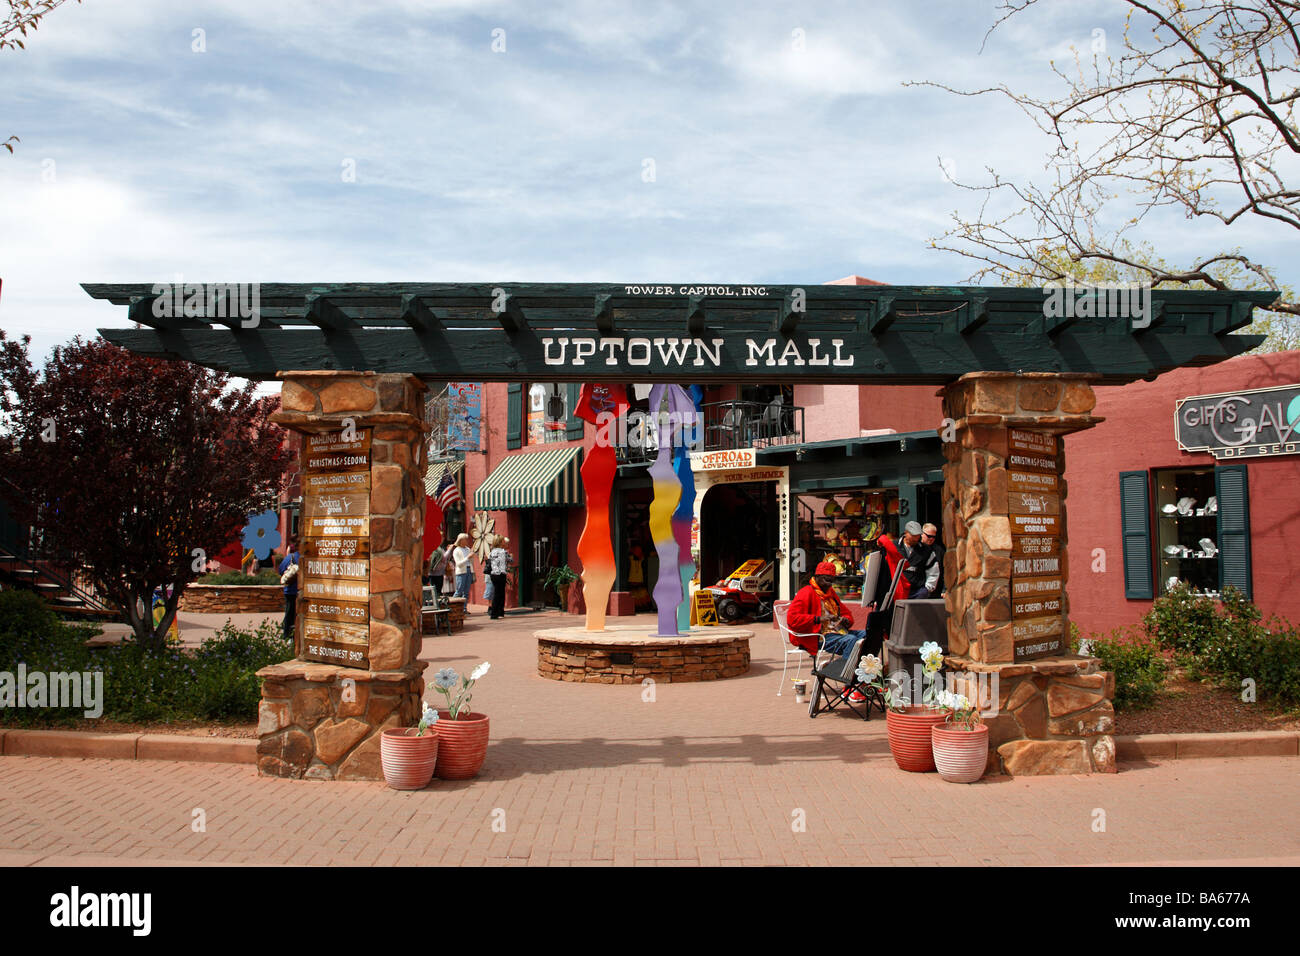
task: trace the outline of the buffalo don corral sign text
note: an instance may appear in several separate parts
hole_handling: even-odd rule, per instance
[[[1208,451],[1217,459],[1229,459],[1300,454],[1300,384],[1285,386],[1182,398],[1176,404],[1175,429],[1178,445],[1185,451]]]
[[[359,668],[368,668],[370,575],[369,528],[371,431],[367,429],[304,435],[302,537],[301,555],[303,616],[301,658]]]

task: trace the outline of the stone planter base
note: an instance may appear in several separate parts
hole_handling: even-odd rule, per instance
[[[263,682],[259,718],[258,771],[263,775],[309,779],[384,780],[379,739],[384,729],[415,726],[421,714],[426,662],[419,661],[395,671],[371,671],[294,660],[260,669],[257,675]]]
[[[282,585],[215,585],[189,584],[182,593],[179,609],[189,613],[217,613],[226,614],[249,613],[284,613],[284,595]]]
[[[1068,655],[1013,664],[989,664],[954,656],[945,657],[945,667],[954,673],[954,690],[974,701],[988,702],[997,694],[998,715],[983,717],[989,731],[989,773],[1001,771],[1011,775],[1069,774],[1116,771],[1114,738],[1114,675],[1097,670],[1100,662],[1094,658]]]
[[[611,626],[600,632],[589,632],[581,627],[555,628],[536,632],[538,643],[538,673],[552,680],[616,684],[638,684],[647,678],[662,682],[695,682],[728,678],[747,673],[750,661],[749,640],[754,632],[743,628],[713,627],[698,629],[674,638],[648,637],[645,627]]]

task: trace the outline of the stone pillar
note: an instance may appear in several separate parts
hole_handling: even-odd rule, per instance
[[[379,759],[379,734],[384,728],[414,725],[418,721],[424,689],[421,634],[425,447],[424,383],[412,375],[351,372],[282,372],[282,409],[272,420],[305,435],[344,432],[346,428],[369,435],[368,560],[368,636],[366,667],[308,660],[304,639],[305,609],[310,599],[301,583],[294,659],[257,672],[263,681],[259,728],[259,773],[313,779],[383,779]],[[301,575],[306,576],[307,553],[304,549]],[[304,441],[303,462],[305,480],[307,447]]]
[[[949,670],[956,672],[957,690],[988,705],[996,694],[998,715],[985,718],[990,728],[990,773],[999,769],[1012,774],[1076,773],[1114,770],[1113,717],[1113,675],[1098,672],[1098,660],[1069,653],[1064,436],[1102,421],[1090,414],[1096,403],[1088,375],[977,372],[965,375],[943,390],[944,414],[955,423],[955,440],[945,443],[943,536],[949,546],[944,557],[947,588]]]

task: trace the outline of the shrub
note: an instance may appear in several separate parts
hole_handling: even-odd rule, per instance
[[[255,672],[264,666],[293,657],[292,642],[284,640],[280,626],[268,620],[255,629],[241,631],[229,622],[195,652],[169,646],[160,653],[147,651],[134,641],[92,651],[80,644],[68,649],[53,643],[25,657],[28,670],[63,671],[99,670],[103,673],[103,717],[122,722],[147,722],[189,720],[256,720],[261,687]],[[82,718],[82,710],[21,708],[3,713],[9,723],[53,725],[72,723]]]
[[[199,578],[196,583],[206,585],[278,585],[280,581],[280,574],[273,569],[263,568],[254,577],[239,571],[230,571],[208,574]]]
[[[59,620],[44,599],[34,592],[23,590],[0,591],[0,670],[13,670],[13,665],[41,652],[63,651],[71,654],[91,636],[99,632],[97,628],[63,623]]]
[[[1264,625],[1259,609],[1236,588],[1226,587],[1220,601],[1193,595],[1184,583],[1155,601],[1143,621],[1146,629],[1163,647],[1173,650],[1192,677],[1240,691],[1246,678],[1254,681],[1258,699],[1270,698],[1287,705],[1300,704],[1300,635],[1285,619],[1274,618]]]
[[[1195,655],[1216,638],[1218,623],[1217,605],[1214,599],[1195,595],[1187,583],[1181,582],[1153,602],[1152,608],[1142,619],[1148,635],[1156,639],[1164,648],[1173,650],[1181,656]]]
[[[1163,686],[1168,672],[1169,663],[1160,645],[1147,634],[1136,629],[1126,632],[1117,629],[1108,637],[1093,634],[1088,638],[1090,655],[1100,659],[1103,670],[1114,672],[1115,684],[1114,706],[1118,710],[1142,708],[1151,704]]]

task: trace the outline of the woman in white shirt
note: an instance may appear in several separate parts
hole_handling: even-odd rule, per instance
[[[473,552],[470,546],[471,539],[468,534],[462,533],[457,537],[452,554],[454,569],[456,588],[454,596],[464,598],[468,601],[474,575],[471,560]]]

